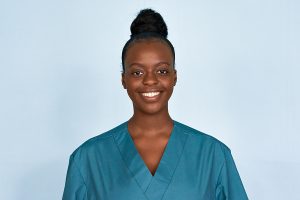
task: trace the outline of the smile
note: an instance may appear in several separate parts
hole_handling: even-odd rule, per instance
[[[150,97],[154,97],[160,94],[160,92],[150,92],[146,93],[142,93],[141,92],[142,96]]]

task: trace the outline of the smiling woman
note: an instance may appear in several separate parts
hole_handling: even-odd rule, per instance
[[[131,26],[132,35],[123,48],[122,57],[123,70],[122,75],[122,84],[132,101],[134,113],[129,120],[111,130],[106,132],[87,141],[74,151],[70,158],[63,198],[65,200],[79,200],[88,199],[111,200],[181,200],[218,199],[241,200],[248,199],[230,152],[229,148],[221,142],[212,137],[176,121],[169,116],[168,103],[177,80],[177,74],[174,67],[175,59],[175,53],[173,45],[167,38],[168,33],[166,24],[160,14],[150,9],[146,9],[141,11]]]

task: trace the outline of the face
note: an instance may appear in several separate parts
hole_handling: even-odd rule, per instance
[[[122,75],[122,83],[133,103],[135,113],[136,112],[142,112],[148,114],[154,114],[159,112],[168,111],[168,101],[172,94],[177,79],[176,70],[174,69],[173,56],[169,47],[163,42],[154,40],[150,41],[144,40],[146,41],[139,41],[133,44],[127,51],[124,63],[125,63],[125,70]]]

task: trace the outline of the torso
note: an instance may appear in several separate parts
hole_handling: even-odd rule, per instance
[[[178,200],[187,199],[191,200],[208,199],[224,199],[229,196],[232,199],[244,200],[248,199],[244,190],[229,149],[222,143],[210,136],[209,136],[178,122],[174,122],[174,129],[170,138],[166,137],[154,137],[155,134],[161,136],[169,131],[152,132],[153,139],[149,139],[151,134],[144,134],[150,132],[132,132],[135,133],[141,133],[132,138],[128,136],[127,122],[107,132],[93,138],[81,145],[71,156],[63,199],[90,199],[113,200]],[[155,172],[155,177],[151,176],[150,171]],[[137,149],[138,149],[143,156],[139,156]],[[155,170],[158,162],[160,166]],[[167,149],[163,150],[167,143]],[[151,169],[146,171],[148,166]],[[142,137],[146,135],[148,139]],[[163,152],[163,156],[160,160],[160,158]],[[146,160],[143,162],[142,157]],[[135,142],[131,139],[135,138]]]

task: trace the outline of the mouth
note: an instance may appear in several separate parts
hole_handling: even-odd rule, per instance
[[[147,97],[151,97],[149,98],[154,97],[155,97],[159,95],[161,93],[159,92],[145,92],[147,93],[142,93],[141,92],[142,96]]]
[[[140,94],[143,100],[148,103],[152,103],[157,102],[159,101],[161,97],[162,91],[153,91],[149,92],[141,92]]]

